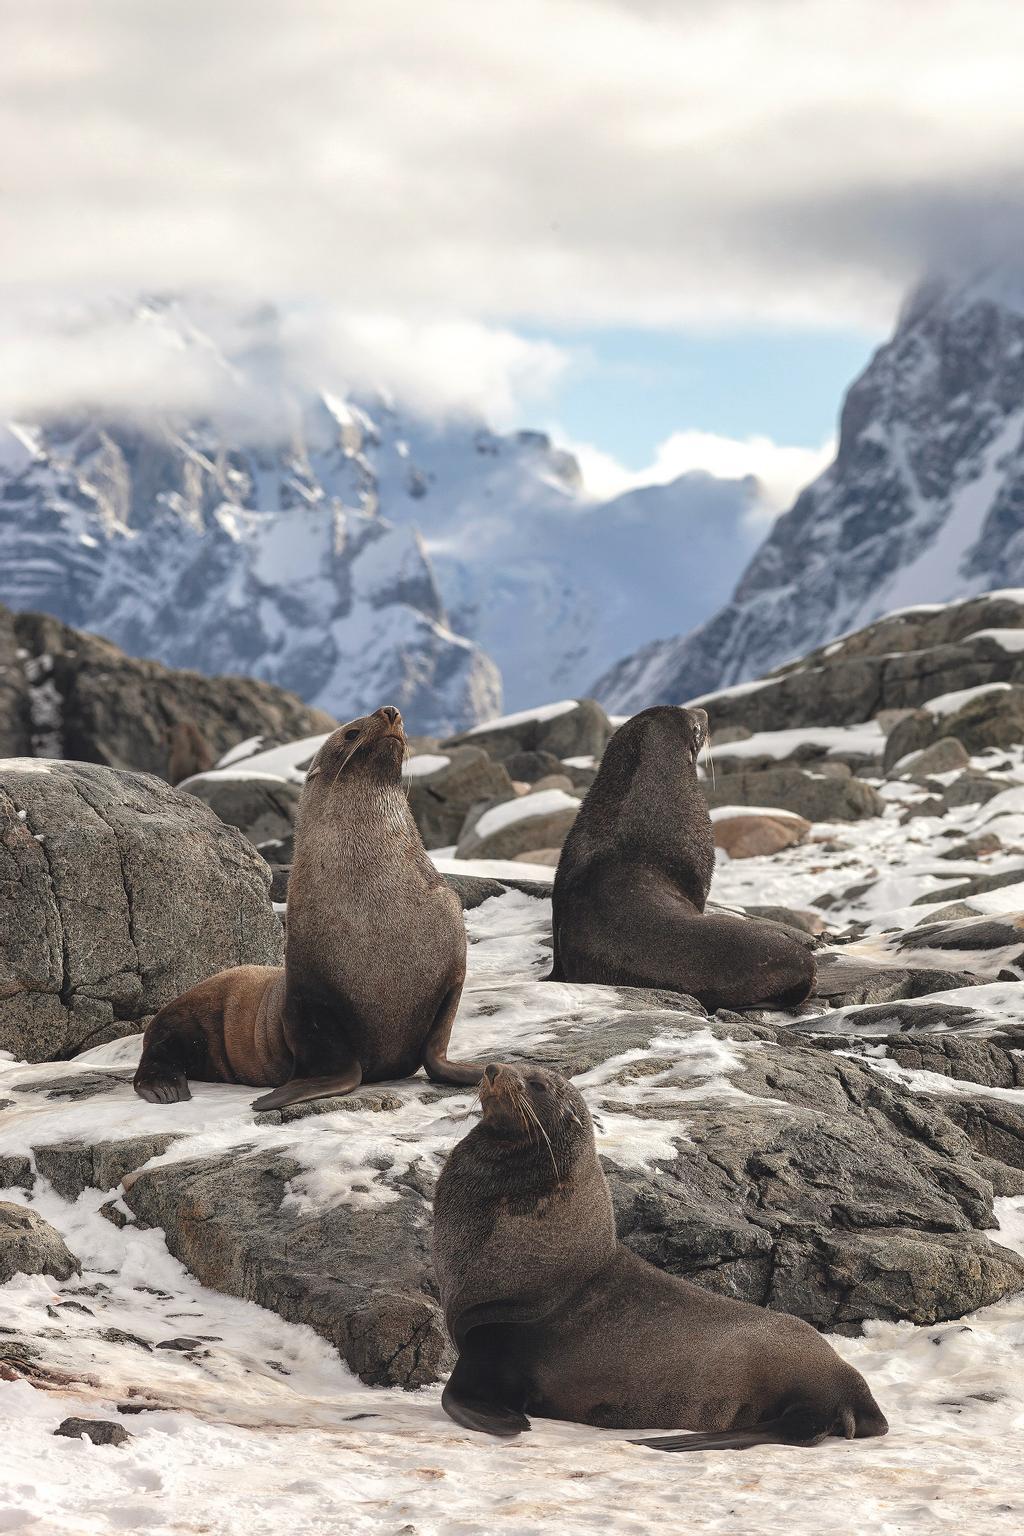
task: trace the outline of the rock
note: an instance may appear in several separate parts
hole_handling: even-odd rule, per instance
[[[513,859],[516,855],[533,849],[561,847],[579,811],[580,800],[557,788],[475,809],[469,816],[460,834],[456,850],[458,859]]]
[[[500,880],[494,878],[445,873],[443,878],[459,897],[464,910],[473,910],[487,900],[504,894],[512,888],[536,899],[547,900],[551,895],[551,885],[526,879],[510,879],[505,877]]]
[[[529,793],[534,794],[555,788],[567,794],[574,794],[575,786],[567,774],[559,773],[555,773],[544,776],[530,786]],[[577,799],[582,798],[577,795]]]
[[[730,858],[744,858],[770,855],[803,841],[811,829],[811,823],[791,813],[739,813],[716,816],[713,822],[714,845],[726,852]]]
[[[987,858],[1003,849],[1003,843],[997,834],[989,832],[977,834],[938,853],[938,857],[942,859],[960,861],[974,858],[978,859]]]
[[[49,1099],[65,1099],[73,1101],[93,1098],[131,1084],[134,1073],[100,1069],[44,1079],[33,1079],[12,1083],[14,1091],[44,1095]]]
[[[894,962],[889,964],[867,959],[852,953],[821,951],[816,957],[816,981],[813,997],[825,999],[834,1007],[884,1002],[915,997],[975,984],[978,978],[962,970],[943,970]]]
[[[405,1186],[392,1199],[356,1206],[339,1206],[312,1216],[281,1206],[289,1180],[301,1173],[301,1164],[275,1152],[232,1157],[229,1179],[219,1158],[199,1159],[141,1171],[124,1195],[129,1208],[147,1225],[163,1227],[169,1250],[206,1285],[269,1307],[290,1321],[306,1323],[335,1346],[349,1365],[367,1384],[412,1387],[436,1380],[452,1358],[435,1290],[430,1257],[430,1213],[427,1199]]]
[[[952,879],[939,890],[928,892],[915,898],[910,905],[923,905],[934,904],[937,899],[965,900],[973,896],[1020,884],[1022,888],[1022,906],[1024,906],[1024,864],[1010,869],[992,873],[980,873],[969,877]]]
[[[239,830],[257,847],[283,843],[292,837],[295,814],[301,793],[301,785],[267,779],[235,777],[217,772],[190,777],[180,784],[178,792],[190,794],[210,807],[222,822]]]
[[[564,769],[561,760],[549,751],[516,751],[503,760],[503,765],[512,780],[532,784],[549,775],[561,773]]]
[[[64,1142],[33,1147],[37,1170],[53,1187],[62,1198],[73,1202],[86,1187],[107,1190],[117,1188],[128,1174],[140,1168],[152,1158],[162,1155],[179,1137],[172,1133],[157,1133],[152,1135],[90,1142]]]
[[[994,778],[982,772],[969,770],[959,774],[955,779],[943,789],[942,803],[945,810],[951,809],[966,805],[986,803],[1011,786],[1008,781]]]
[[[892,772],[894,776],[909,776],[919,780],[933,774],[941,774],[966,767],[970,760],[969,754],[960,741],[951,736],[943,736],[924,749],[909,754],[894,765]]]
[[[480,747],[468,745],[444,749],[436,758],[445,757],[445,762],[428,772],[416,772],[407,776],[406,785],[410,807],[426,848],[447,847],[456,843],[470,809],[479,803],[511,799],[513,794],[512,780],[506,767],[496,762]]]
[[[810,935],[816,937],[824,932],[826,925],[820,914],[814,911],[777,906],[757,906],[749,905],[744,909],[749,917],[771,921],[801,930]]]
[[[899,723],[887,738],[882,765],[887,773],[906,755],[928,747],[944,738],[955,738],[972,756],[992,747],[1005,747],[1024,741],[1024,686],[1005,685],[988,687],[966,699],[956,708],[930,709],[927,704]]]
[[[717,785],[702,784],[709,807],[744,806],[777,808],[813,821],[851,821],[882,815],[885,803],[871,786],[856,778],[839,779],[814,775],[796,768],[781,767],[764,771],[719,774]]]
[[[34,1183],[34,1176],[30,1161],[26,1156],[15,1154],[0,1156],[0,1189],[19,1188],[30,1190]]]
[[[194,798],[174,791],[157,779],[85,764],[21,762],[0,763],[0,1028],[0,1047],[30,1062],[66,1057],[85,1047],[137,1029],[166,1002],[216,970],[240,963],[281,963],[283,934],[267,895],[268,870],[251,845]]]
[[[286,742],[334,729],[333,718],[273,684],[246,677],[211,677],[132,657],[99,636],[76,630],[43,613],[19,613],[12,617],[18,646],[25,652],[34,698],[50,704],[49,742],[37,742],[36,753],[167,776],[169,765],[168,728],[181,721],[196,727],[217,757],[242,740],[258,735]]]
[[[28,680],[21,653],[22,649],[14,629],[14,616],[6,607],[0,606],[0,758],[28,756],[32,751],[32,731]]]
[[[0,1284],[4,1284],[17,1274],[31,1275],[44,1274],[63,1282],[82,1271],[79,1261],[67,1247],[59,1232],[32,1210],[20,1205],[2,1202],[0,1206]]]
[[[128,1442],[133,1437],[123,1426],[114,1421],[101,1420],[78,1417],[70,1417],[63,1420],[53,1435],[77,1439],[86,1438],[96,1445],[103,1446],[119,1446]]]
[[[597,776],[599,764],[594,760],[581,759],[575,760],[562,761],[561,770],[569,779],[576,790],[586,792],[593,783]]]
[[[482,748],[495,760],[501,762],[522,752],[545,752],[559,759],[587,756],[600,758],[614,729],[604,709],[594,699],[583,699],[560,713],[549,715],[516,716],[475,728],[471,732],[442,741],[442,750],[461,745],[470,745]]]
[[[513,862],[519,862],[548,867],[556,868],[560,859],[560,849],[556,848],[546,849],[542,848],[519,854],[514,856]]]

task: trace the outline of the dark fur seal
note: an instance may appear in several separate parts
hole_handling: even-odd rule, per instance
[[[478,1064],[448,1062],[446,1051],[465,977],[466,937],[460,902],[428,860],[400,781],[406,741],[399,711],[390,705],[335,731],[320,748],[309,769],[298,811],[289,897],[285,968],[245,966],[216,974],[163,1008],[149,1024],[135,1081],[136,1092],[155,1103],[189,1098],[188,1078],[276,1087],[254,1105],[265,1110],[354,1089],[361,1082],[408,1077],[422,1065],[434,1081],[475,1085],[483,1068]]]
[[[709,812],[697,778],[697,759],[709,732],[704,710],[657,705],[631,718],[615,732],[562,851],[553,890],[553,980],[665,988],[691,995],[711,1011],[766,1005],[794,1008],[808,997],[814,985],[815,963],[807,949],[775,925],[704,912],[716,855]]]
[[[441,1401],[456,1423],[504,1437],[530,1428],[527,1414],[623,1429],[686,1429],[697,1433],[638,1441],[665,1450],[734,1449],[763,1443],[814,1444],[832,1435],[850,1438],[883,1435],[889,1427],[864,1380],[810,1325],[796,1318],[723,1297],[654,1268],[617,1242],[610,1193],[597,1156],[589,1113],[578,1090],[554,1073],[489,1064],[481,1085],[483,1118],[452,1151],[437,1186],[434,1208],[434,1258],[448,1328],[460,1354]]]

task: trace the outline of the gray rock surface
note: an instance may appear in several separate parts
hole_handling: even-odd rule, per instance
[[[709,805],[713,808],[733,805],[775,808],[792,812],[811,821],[854,821],[881,814],[885,805],[875,789],[858,779],[813,775],[797,768],[783,767],[764,771],[725,773],[718,775],[716,783],[702,785]]]
[[[69,1249],[56,1229],[31,1209],[18,1204],[0,1201],[0,1284],[4,1284],[16,1274],[32,1275],[45,1274],[59,1281],[67,1280],[82,1270],[79,1261]]]
[[[28,686],[26,702],[32,715],[30,737],[18,750],[26,755],[55,756],[167,776],[169,759],[167,728],[179,721],[194,723],[216,757],[246,738],[261,735],[272,739],[292,740],[334,729],[335,720],[323,711],[304,704],[295,694],[254,678],[232,676],[212,677],[129,656],[105,639],[70,627],[43,613],[10,614],[0,608],[0,654],[3,650],[4,618],[14,632]]]
[[[430,1265],[430,1210],[427,1196],[407,1182],[398,1198],[369,1207],[339,1207],[310,1219],[281,1207],[287,1182],[301,1171],[301,1163],[278,1153],[233,1156],[230,1179],[219,1159],[203,1159],[140,1171],[126,1192],[125,1201],[141,1222],[164,1229],[169,1250],[207,1285],[275,1309],[287,1320],[306,1323],[335,1345],[352,1370],[370,1385],[396,1385],[411,1388],[433,1381],[453,1362]]]
[[[601,756],[613,729],[605,710],[594,699],[580,699],[573,709],[547,719],[530,718],[511,724],[480,727],[467,734],[453,737],[442,743],[442,751],[461,744],[480,747],[498,762],[524,752],[543,752],[559,759],[582,756]]]
[[[191,796],[178,794],[157,779],[85,764],[0,765],[0,1047],[29,1062],[66,1057],[85,1047],[138,1029],[159,1007],[205,976],[237,963],[280,963],[282,930],[268,898],[268,870],[249,843]]]
[[[128,1442],[132,1437],[125,1427],[115,1421],[103,1420],[80,1417],[71,1417],[63,1420],[54,1432],[55,1436],[77,1439],[85,1438],[98,1446],[119,1446]]]
[[[291,837],[302,786],[282,780],[232,778],[210,773],[186,779],[179,787],[179,793],[188,794],[208,805],[221,821],[240,830],[251,843],[260,848],[283,844]]]
[[[1005,747],[1024,740],[1024,685],[990,689],[975,696],[951,712],[933,713],[925,708],[916,710],[897,724],[886,740],[882,765],[888,773],[907,754],[934,747],[942,738],[954,738],[971,754],[981,753],[992,747]],[[944,771],[934,767],[923,771]],[[950,762],[949,767],[959,766]]]
[[[475,807],[468,816],[458,839],[456,857],[464,859],[515,859],[518,855],[534,849],[561,848],[578,813],[578,803],[548,811],[541,810],[536,814],[525,814],[533,797],[525,796],[515,803],[524,810],[523,814],[492,831],[481,831],[480,821],[485,812],[505,803],[500,801]]]
[[[429,849],[455,845],[471,807],[480,803],[509,800],[514,797],[512,778],[504,765],[493,760],[483,748],[468,744],[444,749],[442,753],[448,760],[445,765],[430,773],[418,773],[405,780],[409,804],[425,846]]]

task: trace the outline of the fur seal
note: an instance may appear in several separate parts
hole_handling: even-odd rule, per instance
[[[691,995],[710,1011],[767,1005],[795,1008],[811,994],[815,976],[814,957],[777,925],[704,912],[715,860],[711,817],[697,778],[697,758],[709,734],[705,710],[657,705],[630,718],[614,734],[562,850],[553,887],[553,967],[548,980],[666,988]]]
[[[810,1325],[797,1318],[724,1297],[657,1269],[617,1242],[610,1193],[596,1153],[591,1119],[581,1095],[568,1081],[551,1072],[490,1064],[481,1082],[482,1118],[453,1150],[439,1180],[434,1201],[434,1260],[449,1331],[460,1353],[441,1402],[454,1421],[479,1431],[507,1437],[530,1428],[527,1414],[623,1429],[681,1429],[698,1432],[637,1441],[663,1450],[736,1449],[767,1442],[809,1446],[833,1435],[848,1438],[883,1435],[889,1428],[865,1381]]]
[[[312,1098],[349,1092],[362,1082],[408,1077],[424,1066],[432,1080],[465,1085],[479,1082],[481,1064],[448,1062],[446,1052],[465,977],[466,937],[460,902],[427,857],[400,781],[406,742],[399,710],[388,705],[333,732],[310,764],[297,815],[284,967],[237,966],[207,979],[161,1009],[148,1025],[134,1089],[154,1103],[190,1098],[187,1078],[274,1087],[275,1091],[255,1101],[257,1109],[278,1108]]]

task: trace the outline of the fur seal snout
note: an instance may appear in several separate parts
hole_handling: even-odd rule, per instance
[[[507,1437],[529,1428],[528,1414],[622,1429],[681,1429],[699,1432],[640,1441],[664,1450],[729,1449],[764,1443],[814,1444],[834,1434],[851,1439],[883,1435],[888,1426],[864,1379],[804,1321],[721,1296],[654,1268],[617,1242],[609,1189],[597,1156],[590,1116],[578,1090],[553,1072],[492,1064],[481,1082],[482,1119],[453,1149],[437,1186],[434,1210],[434,1259],[448,1328],[460,1354],[441,1400],[447,1414],[465,1427]]]
[[[777,925],[704,912],[715,862],[711,817],[697,777],[697,759],[708,737],[708,716],[702,710],[658,705],[630,718],[615,732],[562,851],[553,887],[553,980],[663,988],[693,995],[705,1008],[795,1007],[809,997],[816,971],[812,954]]]
[[[408,1077],[422,1066],[435,1081],[475,1085],[482,1069],[479,1064],[449,1062],[447,1047],[466,973],[466,937],[460,902],[427,857],[400,781],[406,741],[399,709],[389,705],[337,729],[321,746],[308,770],[297,814],[284,967],[237,967],[210,978],[166,1006],[150,1021],[135,1079],[136,1092],[156,1103],[189,1098],[188,1078],[273,1087],[254,1107],[266,1109],[353,1090],[361,1082]]]

